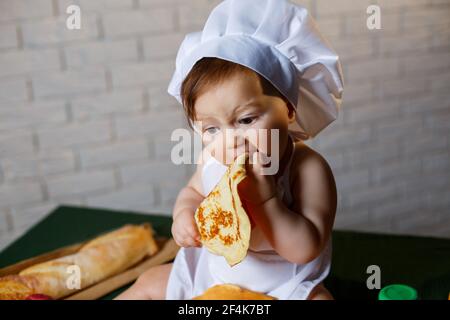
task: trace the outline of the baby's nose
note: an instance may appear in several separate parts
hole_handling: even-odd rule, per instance
[[[246,142],[246,139],[240,133],[233,130],[232,130],[227,131],[224,137],[225,140],[224,143],[227,149],[235,149],[240,148],[244,146]]]
[[[236,133],[229,133],[224,136],[223,144],[225,147],[223,151],[225,152],[224,157],[225,160],[227,164],[231,164],[239,155],[243,153],[247,150],[247,152],[249,148],[245,138],[241,135]]]

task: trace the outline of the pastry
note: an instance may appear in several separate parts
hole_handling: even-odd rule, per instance
[[[141,260],[146,256],[155,254],[158,250],[150,225],[126,225],[118,229],[100,236],[88,242],[76,253],[34,265],[23,270],[18,275],[10,275],[0,278],[0,300],[7,299],[25,299],[32,294],[40,294],[48,296],[53,299],[58,299],[90,286],[104,279],[124,271]],[[73,274],[70,270],[74,265],[79,272],[79,288],[73,288],[68,281]]]
[[[240,287],[235,285],[229,284],[220,284],[207,289],[202,295],[194,297],[193,300],[275,300],[276,298],[262,293],[249,290]]]

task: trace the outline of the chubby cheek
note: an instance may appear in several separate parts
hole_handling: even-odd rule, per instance
[[[258,150],[268,156],[271,156],[273,152],[279,152],[280,148],[280,141],[283,141],[283,136],[284,132],[282,123],[281,123],[275,119],[271,119],[270,121],[264,121],[258,124],[258,126],[254,128],[258,133],[257,138],[251,137],[251,143],[257,146]]]

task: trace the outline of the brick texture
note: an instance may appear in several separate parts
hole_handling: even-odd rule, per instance
[[[169,138],[174,128],[187,127],[181,106],[165,92],[174,68],[177,49],[187,32],[200,30],[211,10],[220,0],[36,0],[0,0],[0,249],[6,246],[61,203],[171,215],[177,194],[192,173],[194,166],[176,166],[170,162],[172,143]],[[333,169],[339,197],[335,228],[450,237],[450,2],[446,0],[291,0],[307,7],[342,58],[346,87],[343,106],[338,120],[307,144],[321,153]],[[67,5],[78,4],[82,10],[81,30],[68,30],[65,26]],[[381,30],[368,30],[366,9],[371,3],[381,6]]]

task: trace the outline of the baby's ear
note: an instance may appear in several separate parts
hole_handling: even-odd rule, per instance
[[[295,114],[295,109],[293,105],[286,99],[284,99],[284,100],[286,104],[287,109],[288,107],[288,122],[290,123],[294,123],[292,122],[296,121]]]

